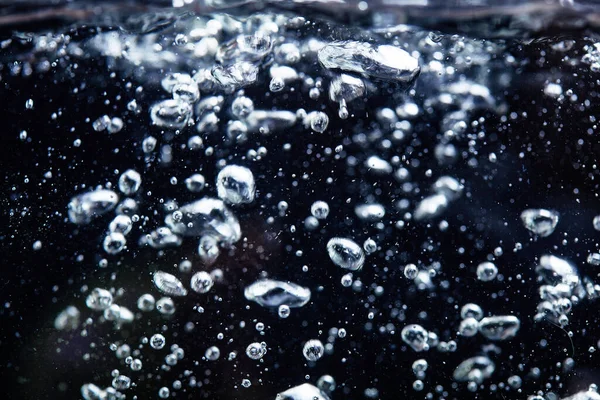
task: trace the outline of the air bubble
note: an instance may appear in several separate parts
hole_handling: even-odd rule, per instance
[[[235,165],[230,165],[222,169],[217,176],[217,191],[220,198],[231,204],[237,204],[250,203],[254,201],[255,193],[255,186],[254,177],[251,171],[247,168]]]
[[[121,192],[129,196],[136,193],[139,189],[141,185],[142,181],[140,174],[134,170],[130,169],[122,174],[119,179],[118,185]]]
[[[261,343],[255,342],[247,346],[246,350],[246,354],[250,359],[254,360],[258,360],[262,358],[266,353],[266,346],[263,346]]]
[[[219,348],[215,346],[210,346],[205,352],[205,358],[211,361],[215,361],[219,359],[220,357],[220,350]]]
[[[154,334],[150,339],[150,345],[153,349],[158,350],[163,349],[166,344],[166,340],[164,336],[160,334]]]
[[[284,304],[283,304],[279,306],[278,310],[278,314],[280,318],[284,319],[289,317],[290,315],[290,307]]]
[[[311,209],[311,213],[314,217],[318,219],[323,220],[327,218],[329,214],[329,206],[326,202],[322,201],[316,201],[312,204]]]
[[[333,263],[342,268],[354,271],[360,270],[364,263],[365,258],[363,250],[360,246],[350,239],[344,238],[331,238],[327,244],[327,249],[329,256]]]
[[[212,287],[214,283],[212,278],[210,274],[204,271],[201,271],[194,274],[191,279],[190,284],[191,289],[196,292],[202,294],[207,293]]]
[[[303,347],[303,354],[306,360],[313,362],[319,360],[323,356],[324,352],[324,346],[320,340],[313,339],[306,342]]]
[[[498,273],[498,269],[494,263],[488,262],[483,262],[478,265],[476,273],[478,279],[482,281],[487,282],[491,281],[495,279]]]
[[[187,291],[181,282],[174,275],[161,271],[156,271],[153,276],[153,281],[157,289],[161,291],[162,293],[173,296],[187,296]]]

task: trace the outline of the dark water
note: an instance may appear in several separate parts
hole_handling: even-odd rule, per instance
[[[0,159],[5,220],[0,238],[3,260],[0,342],[3,354],[0,374],[10,399],[68,399],[82,398],[82,384],[110,388],[115,368],[135,385],[100,398],[158,399],[160,387],[168,387],[173,398],[265,399],[306,382],[316,386],[321,375],[332,375],[337,388],[319,395],[335,399],[446,398],[514,399],[537,395],[551,400],[575,394],[598,382],[597,267],[586,260],[599,249],[594,219],[598,213],[597,164],[598,54],[594,27],[522,33],[505,38],[491,37],[494,20],[479,20],[488,30],[468,33],[449,17],[432,31],[433,22],[384,28],[369,12],[350,18],[320,6],[306,11],[277,8],[232,11],[235,15],[191,13],[146,13],[91,23],[56,20],[4,27],[1,61],[3,143]],[[164,225],[171,200],[181,206],[205,197],[217,198],[217,176],[225,164],[246,166],[255,178],[256,194],[253,202],[227,206],[240,222],[241,240],[220,244],[220,254],[212,265],[198,255],[198,237],[183,237],[181,246],[158,249],[138,243],[149,232]],[[124,251],[108,255],[103,245],[114,210],[81,225],[70,221],[67,206],[73,197],[101,186],[118,192],[119,176],[129,168],[141,173],[142,185],[133,198],[139,208]],[[213,132],[191,125],[178,130],[152,120],[150,108],[173,95],[161,88],[161,79],[174,72],[193,75],[204,67],[213,78],[200,82],[200,101],[212,96],[224,96]],[[417,61],[421,72],[410,79],[390,77],[390,69],[346,52],[342,59],[373,67],[362,72],[342,67],[326,68],[317,49],[344,41],[402,48]],[[536,269],[543,254],[567,259],[578,270],[565,298],[574,303],[563,328],[558,316],[536,320],[541,285],[556,285],[561,279],[544,282]],[[244,83],[244,95],[252,100],[255,110],[285,110],[299,116],[290,126],[274,129],[231,114],[232,102],[240,93],[216,78],[215,66],[238,66],[245,60],[257,68],[256,80]],[[310,289],[311,300],[286,317],[245,298],[244,289],[261,277],[293,282]],[[458,334],[463,304],[478,303],[486,317],[512,315],[521,321],[516,337],[496,342],[479,333],[471,338]],[[378,247],[353,274],[353,288],[340,283],[347,271],[332,263],[326,245],[332,237],[350,238],[361,246],[371,237]],[[190,293],[173,299],[177,310],[172,316],[138,310],[137,299],[144,293],[163,298],[152,279],[157,270],[176,275]],[[133,311],[135,319],[119,327],[86,305],[86,298],[95,287],[113,291],[114,303]],[[456,199],[442,190],[449,206],[435,215],[416,217],[420,202],[437,192],[431,186],[442,176],[454,177],[464,187]],[[366,93],[347,103],[349,118],[339,117],[340,103],[329,98],[329,85],[343,73],[363,82]],[[484,355],[496,364],[493,374],[476,385],[452,377],[462,360]],[[559,215],[554,232],[545,238],[526,229],[520,216],[525,209],[544,209]],[[441,343],[418,353],[402,340],[401,330],[412,323],[436,333]],[[194,272],[221,270],[222,276],[205,295],[188,289]],[[286,83],[282,91],[269,90],[272,65],[288,65],[301,76]],[[246,36],[274,41],[265,54],[239,51],[238,37]],[[301,351],[308,339],[334,344],[317,362],[308,362]],[[81,312],[75,329],[56,329],[55,318],[70,304]],[[329,123],[322,133],[303,123],[301,109],[326,113]],[[306,226],[313,202],[327,201],[330,214],[312,230]],[[144,366],[135,372],[109,346],[127,344]],[[432,287],[421,289],[403,271],[411,262],[431,277]],[[103,115],[120,118],[124,127],[115,134],[93,128]],[[477,265],[487,260],[496,264],[499,275],[488,283],[477,278]],[[386,216],[361,219],[354,206],[374,203],[382,205]],[[260,363],[245,355],[248,344],[265,341],[268,350]],[[198,193],[190,192],[184,181],[193,174],[203,174],[207,186]],[[429,364],[419,392],[412,364],[422,358]],[[238,119],[248,131],[242,141],[228,133],[228,123]],[[166,339],[166,347],[157,351],[141,341],[160,332]],[[284,61],[282,44],[295,44],[302,58]],[[176,343],[186,354],[171,367],[164,361]],[[219,59],[217,48],[236,43],[231,59]],[[143,152],[143,140],[151,135],[158,141],[154,151]],[[206,350],[215,345],[221,350],[218,360],[207,360]],[[204,147],[192,152],[188,140],[197,134]],[[177,269],[182,260],[192,261],[192,273]],[[384,160],[378,172],[372,157]],[[194,110],[196,123],[207,115]],[[331,328],[346,329],[343,339]],[[403,167],[411,176],[399,179]],[[442,148],[455,156],[439,156]],[[424,20],[409,13],[415,24]],[[396,52],[389,62],[397,67]]]

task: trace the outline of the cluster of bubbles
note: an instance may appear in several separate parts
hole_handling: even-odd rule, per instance
[[[127,111],[136,115],[146,112],[151,127],[161,132],[159,138],[148,134],[139,142],[139,151],[149,161],[168,165],[190,153],[203,162],[213,162],[215,136],[225,148],[235,149],[253,141],[278,135],[286,138],[283,152],[291,150],[296,135],[319,138],[345,136],[336,147],[324,150],[322,155],[346,163],[349,181],[374,179],[378,183],[361,187],[361,196],[341,200],[316,192],[305,208],[301,223],[288,228],[292,234],[301,229],[323,239],[312,251],[326,255],[331,270],[342,286],[339,296],[362,295],[368,319],[363,333],[337,328],[315,334],[292,332],[302,338],[302,347],[287,350],[274,341],[233,342],[238,349],[227,354],[224,345],[206,347],[198,358],[210,364],[222,359],[237,362],[238,351],[259,366],[270,364],[282,352],[293,351],[309,368],[324,363],[335,351],[336,341],[352,334],[354,339],[375,329],[377,299],[388,295],[386,283],[367,285],[360,279],[365,270],[380,268],[381,259],[394,260],[394,251],[383,248],[387,238],[395,240],[409,226],[425,226],[441,234],[450,226],[444,216],[471,194],[468,180],[460,177],[460,162],[474,169],[480,161],[478,149],[487,140],[481,110],[503,116],[508,112],[501,96],[492,94],[508,87],[516,59],[503,53],[503,44],[434,33],[404,25],[370,32],[374,36],[298,33],[315,22],[292,14],[260,13],[245,19],[215,12],[212,16],[181,17],[171,36],[152,33],[140,41],[125,30],[97,33],[79,45],[83,53],[106,57],[119,69],[135,76],[134,66],[144,65],[146,73],[159,75],[160,88],[146,85],[160,94],[158,100],[146,103],[130,100]],[[56,330],[70,331],[99,322],[112,321],[115,331],[133,323],[142,326],[155,310],[170,328],[142,338],[139,349],[115,344],[115,354],[128,376],[115,369],[104,389],[90,382],[80,388],[84,400],[124,399],[157,359],[144,353],[147,344],[157,354],[171,351],[160,360],[162,370],[168,371],[198,349],[185,349],[176,343],[175,329],[193,330],[194,323],[172,318],[186,298],[194,298],[196,313],[205,312],[199,303],[227,288],[229,271],[214,267],[223,258],[241,251],[264,253],[241,228],[253,206],[270,225],[274,219],[267,210],[272,197],[269,180],[254,163],[274,150],[261,146],[241,156],[234,155],[217,160],[215,174],[194,172],[182,179],[191,202],[161,199],[162,208],[149,207],[151,195],[144,186],[153,180],[152,169],[119,171],[115,182],[73,192],[66,206],[69,222],[79,227],[102,223],[101,256],[116,259],[134,251],[182,249],[192,242],[201,269],[184,259],[174,271],[158,266],[143,278],[153,283],[153,293],[136,293],[137,301],[126,307],[124,290],[111,287],[86,289],[83,304],[67,306],[54,320]],[[484,382],[498,375],[493,353],[505,342],[517,338],[522,325],[550,321],[565,329],[574,306],[599,295],[600,287],[565,258],[543,253],[536,262],[540,301],[536,310],[495,312],[465,301],[446,322],[408,315],[405,304],[390,302],[391,323],[378,327],[379,333],[399,334],[397,348],[416,359],[412,363],[414,392],[425,391],[433,352],[460,354],[461,361],[451,366],[451,379],[475,393],[483,388]],[[282,321],[300,314],[310,323],[310,307],[324,288],[319,283],[288,279],[288,269],[266,265],[259,275],[242,282],[243,293],[227,292],[250,305],[270,310]],[[439,277],[454,267],[432,258],[422,262],[416,253],[396,266],[403,284],[425,297],[448,290],[452,282]],[[277,392],[276,400],[328,400],[340,389],[331,373]],[[538,241],[552,236],[559,225],[559,212],[532,207],[521,211],[522,228]],[[508,268],[499,259],[503,250],[497,247],[487,259],[476,259],[470,271],[475,285],[492,286],[502,281]],[[90,122],[95,132],[119,135],[128,130],[125,117],[102,115]],[[37,37],[37,46],[58,48],[76,58],[78,54],[70,38]],[[435,116],[438,125],[427,127],[439,132],[429,149],[420,142],[420,118]],[[589,45],[581,61],[600,72],[600,46]],[[158,398],[173,398],[183,385],[179,379],[156,390]],[[363,229],[336,229],[333,220],[372,226],[379,236],[365,234]],[[505,386],[521,397],[522,377],[510,375]],[[547,83],[543,94],[556,99],[563,95],[561,85]],[[403,145],[420,156],[389,155],[389,150]],[[285,216],[293,200],[276,199],[279,216]],[[386,185],[395,187],[397,195],[390,202],[379,187]],[[480,351],[467,344],[475,336],[489,344]],[[594,387],[570,398],[600,398]],[[266,336],[269,326],[255,319],[256,335]],[[192,388],[201,385],[191,371],[182,374]],[[237,381],[245,389],[261,381],[248,376]],[[346,124],[363,113],[368,123],[355,127]],[[283,162],[278,172],[303,176]],[[587,263],[600,266],[600,253],[590,253]],[[299,107],[286,105],[295,97],[308,100]],[[365,397],[377,399],[378,389],[366,388]],[[183,137],[185,144],[179,149],[169,141]],[[81,321],[87,311],[99,317]],[[486,157],[490,163],[497,163],[493,152]],[[530,396],[529,400],[542,399],[543,393]],[[431,390],[448,397],[445,389]],[[600,217],[592,223],[600,231]],[[433,254],[434,246],[422,249]],[[180,184],[175,176],[169,183]]]

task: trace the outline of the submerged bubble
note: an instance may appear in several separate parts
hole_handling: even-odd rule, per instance
[[[254,32],[256,33],[245,35],[239,35],[228,42],[219,47],[216,56],[216,60],[220,63],[239,60],[250,61],[258,61],[265,57],[272,49],[273,41],[269,35],[261,32]]]
[[[373,254],[377,249],[377,244],[373,239],[369,238],[363,243],[363,250],[364,248],[366,254]]]
[[[404,276],[409,279],[413,280],[413,279],[417,278],[419,271],[418,267],[414,264],[407,264],[404,268]]]
[[[327,218],[329,214],[329,206],[326,202],[322,201],[315,201],[311,206],[311,214],[316,218],[320,220],[323,220]]]
[[[185,179],[185,184],[187,188],[190,192],[194,192],[194,193],[202,191],[205,185],[205,179],[203,175],[199,174],[194,174],[189,177]]]
[[[279,317],[284,319],[289,317],[290,313],[290,308],[288,305],[284,304],[283,304],[278,307],[278,313]]]
[[[241,236],[241,232],[238,220],[225,205],[222,200],[208,198],[204,198],[200,200],[181,206],[178,211],[181,213],[181,219],[177,220],[172,213],[166,217],[165,222],[172,230],[175,233],[187,236],[196,236],[211,235],[217,238],[220,242],[233,243],[239,240]]]
[[[140,311],[148,312],[153,310],[155,306],[155,301],[154,297],[150,294],[144,294],[138,298],[137,302],[137,306]]]
[[[69,219],[72,223],[79,224],[86,224],[91,222],[93,218],[104,214],[114,209],[118,202],[119,198],[117,194],[110,190],[101,189],[79,195],[72,198],[68,205],[68,211]]]
[[[483,318],[479,323],[479,332],[489,340],[506,340],[515,337],[520,328],[520,320],[514,316],[494,316]]]
[[[598,215],[594,217],[592,221],[593,226],[596,231],[600,231],[600,215]]]
[[[169,93],[172,93],[175,86],[179,84],[191,84],[195,82],[189,74],[181,73],[170,73],[165,75],[161,81],[161,85],[164,90]]]
[[[226,98],[220,95],[215,96],[210,96],[205,98],[198,103],[195,108],[196,116],[199,118],[203,118],[209,114],[213,114],[215,115],[219,114],[224,104],[225,99]],[[197,136],[196,142],[198,139],[203,140]],[[200,142],[200,147],[202,147],[201,144]]]
[[[507,381],[509,385],[510,386],[515,389],[517,389],[521,387],[522,383],[522,379],[517,375],[512,375],[514,376],[510,376]]]
[[[392,166],[385,160],[377,156],[370,156],[365,162],[365,166],[371,171],[381,174],[388,174],[393,171]]]
[[[262,359],[265,354],[266,354],[267,350],[266,346],[260,343],[256,342],[249,344],[246,349],[246,354],[250,359],[257,360]]]
[[[163,293],[168,295],[177,296],[187,296],[187,291],[183,285],[174,275],[161,271],[156,271],[153,276],[153,281],[157,289],[158,289]]]
[[[539,263],[536,267],[536,273],[541,276],[544,280],[546,282],[553,285],[559,283],[564,283],[570,286],[576,286],[579,282],[579,277],[576,268],[571,263],[564,259],[551,255],[544,255],[540,257]]]
[[[133,226],[132,220],[129,216],[125,215],[118,215],[109,223],[109,231],[122,234],[123,235],[127,235],[131,230]]]
[[[288,66],[272,66],[269,71],[272,78],[269,85],[269,89],[273,92],[278,92],[284,89],[286,84],[294,81],[300,78],[296,70]]]
[[[457,366],[453,374],[453,378],[457,381],[461,382],[470,381],[480,383],[485,379],[491,377],[495,370],[495,365],[488,357],[482,356],[477,356],[465,360]]]
[[[225,92],[230,93],[243,87],[248,86],[256,82],[259,71],[258,67],[254,64],[249,62],[242,61],[224,66],[219,65],[215,66],[211,69],[211,74],[214,82],[220,86]]]
[[[385,208],[380,204],[360,204],[355,207],[355,213],[358,218],[364,221],[370,221],[368,222],[378,221],[384,218],[385,214]]]
[[[472,317],[468,317],[461,321],[459,328],[459,333],[463,336],[467,337],[471,337],[477,334],[478,332],[479,323],[476,319]]]
[[[364,83],[361,79],[348,74],[341,74],[333,79],[330,84],[329,91],[329,98],[333,101],[346,103],[363,96],[366,92],[366,87]]]
[[[478,265],[476,270],[477,278],[482,281],[486,282],[491,281],[495,279],[498,273],[498,269],[494,263],[488,262],[483,262]]]
[[[101,389],[97,386],[93,384],[84,384],[80,390],[81,395],[84,400],[103,400],[107,398],[106,391]]]
[[[460,314],[461,318],[466,319],[471,317],[479,321],[480,320],[482,319],[484,315],[483,311],[479,305],[472,303],[466,303],[461,309]]]
[[[464,187],[458,180],[452,177],[448,176],[443,176],[436,180],[433,186],[433,190],[444,195],[449,201],[454,201],[461,197]]]
[[[255,282],[244,289],[244,295],[247,300],[255,302],[264,307],[271,307],[276,308],[285,305],[291,308],[296,308],[304,306],[310,300],[311,294],[310,290],[294,283],[290,282],[285,282],[267,279],[263,279]]]
[[[363,266],[365,259],[364,253],[361,247],[356,243],[350,239],[337,237],[329,240],[327,244],[327,249],[329,256],[333,263],[342,268],[354,271],[360,270]]]
[[[334,391],[336,387],[336,382],[334,378],[330,375],[323,375],[318,379],[317,383],[317,387],[321,390],[327,393],[330,393]]]
[[[152,136],[148,136],[143,140],[142,144],[142,148],[143,152],[147,154],[153,152],[155,149],[157,143],[157,139]]]
[[[428,368],[428,364],[426,360],[424,359],[419,359],[415,361],[414,361],[412,365],[412,369],[413,373],[417,375],[420,373],[425,372]]]
[[[153,123],[154,124],[160,127],[176,129],[181,129],[187,126],[189,120],[192,114],[192,108],[189,103],[174,99],[167,99],[153,105],[150,109],[150,116]]]
[[[564,396],[563,400],[600,400],[600,394],[595,390],[591,387],[586,390],[583,390],[571,396],[565,397]],[[540,400],[543,400],[544,398],[540,396]],[[536,400],[538,399],[533,399]]]
[[[210,346],[205,352],[205,358],[211,361],[215,361],[219,359],[220,357],[220,349],[216,346]]]
[[[60,330],[72,330],[77,329],[80,319],[80,311],[74,306],[69,306],[58,314],[54,321],[54,325],[55,329]]]
[[[525,227],[532,232],[542,237],[550,236],[554,231],[559,221],[559,217],[558,213],[544,209],[527,209],[522,212],[520,217]]]
[[[282,392],[277,394],[276,400],[329,400],[329,398],[326,394],[316,387],[308,383],[305,383],[298,386],[293,387]]]
[[[131,379],[128,377],[124,375],[119,375],[113,379],[112,384],[113,387],[118,390],[126,390],[130,388],[131,384]]]
[[[394,46],[386,45],[373,45],[365,42],[349,41],[341,41],[327,44],[318,52],[318,58],[320,63],[327,69],[337,69],[349,72],[356,72],[371,77],[387,80],[391,80],[408,83],[412,82],[418,75],[420,71],[418,60],[414,58],[404,50]]]
[[[249,97],[241,96],[234,99],[231,106],[231,111],[234,116],[243,119],[249,116],[254,110],[254,106],[253,102]]]
[[[147,237],[147,243],[154,248],[160,249],[168,247],[175,247],[180,246],[182,242],[181,238],[173,233],[169,228],[165,227],[161,227],[150,233],[149,237]]]
[[[248,138],[247,134],[248,132],[248,127],[245,122],[233,120],[228,122],[227,129],[227,137],[231,140],[241,143],[246,141]]]
[[[95,288],[86,298],[86,303],[87,307],[93,310],[104,310],[111,306],[113,299],[112,294],[107,290],[99,288]]]
[[[253,174],[248,168],[236,165],[229,165],[222,169],[218,174],[216,183],[218,195],[221,199],[231,204],[237,204],[250,203],[254,201],[255,193],[255,183]]]
[[[212,287],[214,283],[213,279],[210,274],[204,271],[201,271],[196,273],[191,277],[190,286],[192,290],[198,293],[207,293]]]
[[[140,174],[134,170],[130,169],[122,174],[119,178],[118,185],[121,192],[129,196],[136,193],[139,189],[141,185],[142,180]]]
[[[420,380],[415,380],[413,383],[413,388],[415,391],[419,391],[423,390],[424,386],[423,382]]]
[[[269,85],[269,88],[271,92],[278,92],[283,90],[285,86],[285,81],[282,79],[278,77],[273,77]]]
[[[600,253],[590,253],[587,258],[587,263],[593,265],[597,266],[600,265]]]
[[[109,117],[108,115],[104,115],[96,120],[92,124],[93,128],[98,132],[106,130],[110,134],[119,132],[123,127],[123,122],[120,118],[116,117]]]
[[[193,103],[199,100],[200,94],[197,83],[193,82],[194,83],[179,83],[174,86],[172,90],[172,93],[174,100],[190,103]]]
[[[156,303],[156,308],[159,312],[160,313],[164,315],[171,315],[175,313],[175,306],[173,300],[169,297],[161,297]]]
[[[429,350],[428,337],[429,339],[428,332],[421,326],[416,324],[412,324],[407,326],[402,329],[401,334],[402,340],[407,344],[414,350],[418,352]]]
[[[422,200],[417,206],[414,213],[414,219],[419,220],[431,219],[436,217],[442,213],[448,206],[448,201],[447,197],[443,194],[437,194],[426,197]]]
[[[246,120],[249,130],[254,132],[259,131],[264,134],[280,131],[293,126],[297,122],[297,117],[295,113],[289,111],[281,110],[270,111],[262,110],[256,110],[249,114]]]
[[[327,128],[329,123],[329,119],[328,115],[323,112],[318,111],[314,111],[307,114],[306,119],[312,130],[319,133],[324,133]]]
[[[317,361],[323,356],[324,352],[324,346],[320,340],[312,339],[314,340],[309,340],[304,344],[303,349],[303,354],[306,360],[311,361]]]
[[[122,233],[118,232],[111,232],[105,236],[103,243],[103,248],[107,253],[112,255],[120,253],[125,247],[126,243],[126,238]]]
[[[220,251],[218,245],[218,239],[210,235],[206,235],[201,237],[198,247],[198,254],[202,260],[206,265],[211,265],[215,262],[219,255]]]
[[[158,350],[162,349],[166,345],[166,341],[165,337],[161,334],[154,334],[150,339],[150,346],[154,349]]]
[[[165,387],[161,387],[158,392],[158,394],[159,398],[163,399],[167,399],[170,395],[170,391],[169,388]]]
[[[341,281],[342,286],[346,287],[350,287],[352,285],[353,279],[352,273],[349,273],[342,276]]]

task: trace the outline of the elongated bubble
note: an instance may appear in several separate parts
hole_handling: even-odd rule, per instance
[[[354,271],[360,270],[364,264],[365,258],[363,249],[356,243],[350,239],[344,238],[331,238],[327,244],[327,249],[329,256],[333,263],[342,268]]]
[[[386,45],[373,45],[365,42],[347,41],[331,42],[318,51],[319,62],[327,69],[334,69],[362,74],[365,76],[407,83],[413,81],[420,72],[420,68],[416,59],[412,57],[404,50],[394,46]]]
[[[276,308],[282,305],[286,305],[291,308],[296,308],[304,306],[310,300],[311,294],[310,290],[294,283],[266,279],[257,281],[245,288],[244,295],[247,300],[255,302],[264,307],[271,307]]]
[[[100,216],[112,210],[117,205],[119,198],[115,192],[110,190],[100,189],[90,192],[81,194],[72,198],[68,205],[68,211],[69,219],[72,223],[79,224],[86,224],[91,222],[93,218]]]
[[[511,339],[516,336],[520,328],[520,320],[514,316],[494,316],[483,318],[479,323],[479,332],[489,340],[496,340],[498,341]]]
[[[473,381],[480,384],[485,379],[491,377],[495,370],[495,365],[488,357],[482,356],[477,356],[475,357],[469,358],[460,363],[456,368],[453,374],[453,378],[457,381]]]
[[[157,289],[161,291],[162,293],[173,296],[187,296],[187,291],[181,282],[174,275],[161,271],[156,271],[153,276],[153,281]]]

